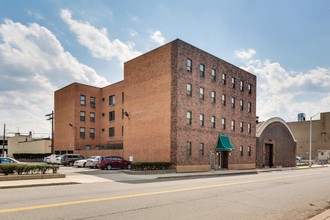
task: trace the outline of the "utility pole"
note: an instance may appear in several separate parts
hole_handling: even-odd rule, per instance
[[[51,134],[51,154],[54,154],[54,125],[53,121],[54,117],[54,113],[53,111],[50,113],[45,115],[47,118],[48,116],[47,120],[51,120],[51,126],[52,124],[51,131],[52,129]]]
[[[4,152],[5,148],[5,134],[6,124],[4,124],[3,138],[3,144],[2,153],[4,157],[5,155],[5,150]]]

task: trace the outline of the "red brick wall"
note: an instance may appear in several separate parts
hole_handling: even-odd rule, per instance
[[[129,118],[124,118],[124,127],[125,131],[124,140],[124,153],[125,157],[133,156],[135,162],[138,161],[170,161],[170,137],[171,113],[170,109],[171,91],[170,83],[171,79],[171,44],[166,45],[125,63],[124,68],[126,88],[125,95],[125,109],[129,114]]]
[[[172,158],[177,162],[177,165],[206,165],[210,164],[209,152],[215,152],[219,134],[229,135],[231,142],[236,149],[229,157],[229,169],[232,164],[242,164],[235,167],[237,168],[254,167],[256,155],[255,155],[256,99],[256,77],[251,74],[197,48],[179,40],[172,45],[177,49],[175,57],[176,61],[176,69],[173,73],[174,80],[173,81],[172,111],[178,117],[173,122],[172,136],[172,140],[176,140],[176,146],[171,148],[176,149],[176,154],[172,154]],[[186,126],[186,111],[192,111],[192,125]],[[192,142],[192,155],[187,158],[186,151],[187,141]],[[200,78],[199,69],[199,64],[205,64],[205,78]],[[192,72],[187,72],[186,65],[187,58],[192,59]],[[192,97],[187,96],[186,89],[187,82],[192,84]],[[227,85],[221,84],[221,75],[223,72],[227,74]],[[221,105],[221,95],[226,93],[227,101],[226,106]],[[204,87],[204,100],[199,100],[199,88]],[[199,122],[199,115],[204,113],[204,127],[200,127]],[[204,156],[199,155],[199,144],[204,142]],[[216,91],[216,103],[211,103],[211,91]],[[226,130],[222,130],[221,125],[221,117],[226,118]],[[216,69],[216,81],[211,81],[211,70]],[[231,88],[231,77],[236,77],[236,89]],[[216,116],[216,128],[211,128],[211,117]],[[244,91],[240,91],[239,81],[243,79],[245,86]],[[230,131],[230,124],[231,120],[235,120],[235,131]],[[252,127],[252,134],[247,134],[247,123],[251,123]],[[247,87],[248,83],[252,84],[252,95],[248,94]],[[252,112],[247,112],[247,104],[248,100],[252,105]],[[240,111],[239,100],[244,100],[244,110]],[[244,132],[240,133],[239,122],[244,122]],[[231,97],[235,97],[235,108],[231,109]],[[243,145],[244,155],[240,157],[239,147]],[[248,157],[247,152],[248,146],[251,146],[252,155]]]

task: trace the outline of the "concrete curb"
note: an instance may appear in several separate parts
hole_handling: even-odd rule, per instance
[[[5,189],[22,188],[36,187],[43,186],[50,186],[63,185],[67,185],[78,184],[80,183],[72,182],[60,182],[58,183],[48,183],[32,184],[17,185],[5,186],[0,186],[0,189]]]
[[[243,175],[258,174],[258,172],[256,171],[244,171],[240,172],[232,172],[224,173],[206,174],[192,174],[184,175],[170,176],[158,177],[155,179],[167,179],[184,178],[196,178],[213,177],[226,176]]]
[[[66,178],[66,174],[32,174],[30,175],[8,175],[0,176],[0,181],[8,181],[25,180],[41,179],[45,179],[62,178]]]
[[[310,220],[330,220],[330,209],[327,210],[309,219]]]

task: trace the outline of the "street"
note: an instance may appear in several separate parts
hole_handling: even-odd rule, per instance
[[[311,169],[292,170],[273,172],[263,172],[259,174],[187,179],[177,179],[153,181],[128,181],[129,177],[124,181],[119,181],[117,176],[112,180],[111,175],[116,176],[119,171],[99,171],[85,172],[92,176],[92,172],[106,179],[104,182],[99,182],[69,185],[7,189],[1,189],[0,208],[0,220],[19,219],[30,220],[47,219],[91,219],[95,220],[104,219],[242,219],[307,219],[325,210],[330,208],[330,167]],[[134,179],[139,177],[130,177]]]

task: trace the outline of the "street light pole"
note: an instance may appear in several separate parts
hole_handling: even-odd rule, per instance
[[[53,111],[50,113],[45,115],[47,118],[48,116],[47,120],[51,120],[52,128],[51,126],[52,131],[51,132],[51,154],[54,154],[54,125],[53,121],[54,117],[54,113]]]
[[[319,114],[319,113],[316,114],[310,117],[310,132],[309,143],[310,141],[309,146],[309,167],[313,166],[312,165],[312,160],[311,162],[312,156],[312,118]]]

